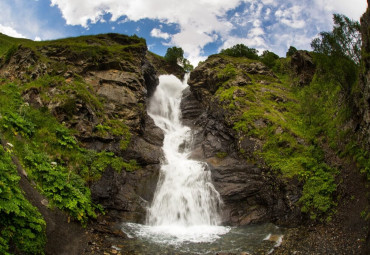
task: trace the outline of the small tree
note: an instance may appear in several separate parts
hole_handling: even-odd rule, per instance
[[[279,59],[279,56],[276,54],[267,50],[265,50],[261,56],[260,58],[263,63],[270,68],[274,67],[276,60]]]
[[[317,74],[323,79],[334,82],[340,85],[347,100],[351,100],[351,92],[353,85],[357,82],[358,68],[361,57],[361,41],[360,26],[359,22],[351,20],[346,16],[338,14],[333,15],[334,26],[332,32],[321,32],[319,38],[316,38],[311,42],[311,46],[316,54],[315,59],[316,65],[318,70]]]
[[[290,46],[286,54],[286,57],[290,57],[291,56],[298,51],[294,46]]]
[[[255,59],[255,60],[259,59],[258,52],[259,51],[253,48],[250,48],[243,44],[237,44],[230,48],[221,50],[221,54],[230,56],[235,57],[245,57],[251,59]]]
[[[193,65],[190,64],[190,61],[184,58],[182,64],[185,71],[186,72],[191,72],[193,69],[194,68]]]
[[[172,64],[176,64],[183,63],[184,57],[183,58],[184,53],[183,49],[181,47],[177,47],[173,46],[175,47],[168,48],[164,58],[170,63]]]
[[[343,15],[337,14],[333,15],[334,26],[332,32],[320,32],[320,38],[316,38],[312,41],[311,46],[315,52],[321,53],[330,56],[343,57],[347,57],[353,61],[357,64],[361,63],[360,62],[361,56],[361,45],[362,43],[361,38],[360,25],[358,21],[354,21]]]

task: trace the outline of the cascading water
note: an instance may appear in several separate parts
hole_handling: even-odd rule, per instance
[[[230,227],[218,226],[220,220],[219,213],[221,202],[219,194],[215,189],[211,181],[211,174],[205,163],[189,159],[191,140],[191,128],[182,125],[180,106],[182,92],[187,86],[186,79],[182,82],[172,75],[163,75],[158,78],[160,82],[149,104],[148,113],[153,119],[156,125],[162,129],[165,135],[163,145],[164,156],[157,186],[152,203],[148,209],[146,225],[126,222],[121,224],[121,229],[129,238],[120,241],[129,254],[201,254],[214,254],[219,251],[230,252],[252,251],[260,249],[267,251],[275,245],[269,241],[271,236],[280,237],[280,229],[271,224],[260,225],[234,228]]]
[[[161,76],[159,85],[152,98],[149,107],[148,113],[153,119],[156,125],[164,131],[165,135],[163,147],[165,159],[162,165],[158,183],[152,204],[148,211],[147,224],[154,226],[181,226],[186,227],[203,225],[208,226],[217,225],[219,222],[219,207],[221,202],[219,194],[215,189],[211,181],[211,177],[210,172],[205,163],[189,159],[189,146],[191,138],[190,128],[182,125],[180,119],[181,115],[180,106],[182,91],[187,87],[186,80],[182,83],[175,76]]]

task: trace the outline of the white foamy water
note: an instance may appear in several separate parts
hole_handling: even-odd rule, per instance
[[[220,220],[219,213],[221,202],[220,196],[213,186],[211,179],[211,174],[206,163],[189,159],[191,138],[190,128],[182,125],[180,105],[183,90],[188,86],[186,80],[182,82],[173,75],[161,75],[159,79],[159,84],[149,104],[148,113],[153,119],[156,125],[162,129],[165,135],[163,145],[164,159],[162,163],[158,182],[151,206],[148,209],[146,226],[135,224],[127,225],[131,229],[129,234],[147,238],[153,235],[159,237],[152,240],[180,242],[213,242],[218,236],[228,232],[230,228],[218,226]]]
[[[221,202],[219,194],[215,189],[211,181],[211,174],[206,164],[202,162],[189,159],[191,136],[190,128],[182,125],[180,105],[182,92],[187,86],[186,79],[183,83],[173,75],[163,75],[159,77],[159,84],[149,104],[148,114],[152,117],[156,125],[162,129],[165,135],[163,149],[165,158],[162,164],[159,179],[152,203],[148,211],[147,218],[147,225],[152,226],[155,232],[166,233],[172,236],[178,236],[180,240],[183,238],[187,240],[200,241],[198,240],[206,241],[208,235],[211,242],[217,233],[224,234],[227,228],[220,227],[216,227],[220,220],[219,213]]]
[[[270,240],[271,234],[279,235],[281,230],[270,224],[248,226],[239,228],[219,226],[220,220],[219,212],[222,202],[219,194],[215,189],[211,181],[211,174],[205,163],[189,159],[191,140],[191,132],[190,128],[182,125],[181,120],[180,102],[183,90],[188,86],[186,80],[182,82],[172,75],[164,75],[159,77],[160,82],[149,104],[148,113],[153,119],[156,125],[162,129],[165,135],[163,147],[164,157],[157,186],[152,203],[148,209],[146,225],[125,222],[121,224],[121,229],[130,238],[121,240],[128,251],[144,254],[212,254],[219,252],[240,252],[244,251],[251,252],[261,249],[268,251],[274,248],[274,243]]]

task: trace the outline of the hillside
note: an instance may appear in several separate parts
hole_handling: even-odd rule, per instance
[[[1,253],[11,250],[35,254],[42,253],[47,236],[47,253],[54,254],[53,242],[60,242],[59,237],[71,231],[83,234],[83,230],[75,230],[64,222],[79,221],[83,226],[103,212],[116,211],[116,217],[139,220],[145,218],[145,208],[142,199],[150,199],[156,184],[163,135],[146,113],[146,99],[150,96],[158,82],[158,75],[168,69],[180,76],[184,74],[181,68],[168,65],[162,58],[147,51],[144,39],[115,34],[89,36],[46,42],[38,42],[1,36],[1,59],[0,114],[2,167],[1,178],[1,199]],[[62,246],[74,241],[75,236],[72,232],[70,237],[65,239]],[[63,210],[64,214],[55,209]],[[136,185],[138,180],[142,185]],[[31,200],[32,206],[27,199]]]
[[[121,221],[144,222],[147,205],[151,202],[157,182],[162,154],[163,134],[146,112],[148,99],[154,92],[160,74],[173,74],[182,79],[185,73],[181,67],[169,64],[161,57],[149,52],[144,39],[116,34],[107,34],[38,42],[0,35],[0,164],[0,253],[29,254],[105,254],[111,252],[114,238],[128,238],[116,226]],[[320,55],[300,50],[286,58],[273,58],[273,62],[223,54],[212,55],[190,74],[189,87],[184,92],[181,104],[183,122],[192,128],[194,144],[191,158],[208,162],[214,184],[224,203],[222,218],[223,224],[236,226],[256,223],[271,222],[288,228],[285,241],[276,253],[359,254],[369,248],[369,149],[367,94],[368,88],[367,43],[363,50],[364,57],[358,87],[351,95],[356,105],[348,104],[346,93],[338,83],[326,81],[321,69],[317,67]],[[364,30],[369,19],[367,13],[363,18]],[[367,33],[363,33],[364,41],[368,41]]]

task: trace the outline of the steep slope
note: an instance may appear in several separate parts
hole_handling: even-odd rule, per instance
[[[85,224],[102,210],[107,214],[103,220],[113,222],[117,219],[128,219],[139,222],[145,219],[145,206],[151,199],[157,180],[163,134],[146,112],[146,102],[158,83],[158,75],[164,73],[169,69],[179,77],[184,75],[182,68],[169,65],[162,58],[147,51],[145,39],[116,34],[107,34],[65,39],[47,42],[36,42],[0,35],[2,54],[0,72],[0,119],[1,137],[5,144],[9,143],[13,157],[19,159],[23,174],[45,199],[45,201],[34,201],[34,205],[39,207],[39,211],[47,218],[49,213],[42,207],[59,208],[68,214],[65,219],[78,221]],[[16,242],[13,251],[21,249]],[[36,237],[29,236],[27,240],[31,241]],[[58,240],[50,236],[48,240]]]
[[[194,127],[194,158],[206,160],[211,167],[212,174],[215,185],[224,201],[224,221],[233,224],[247,224],[251,222],[270,221],[296,228],[288,232],[287,239],[277,254],[286,254],[293,251],[303,254],[314,252],[321,254],[329,253],[348,254],[365,252],[367,223],[363,217],[368,205],[366,194],[368,190],[366,178],[354,164],[351,154],[345,157],[343,151],[346,145],[339,138],[349,128],[348,122],[340,124],[334,115],[339,115],[342,97],[341,92],[337,87],[330,85],[323,87],[315,77],[315,63],[310,53],[299,51],[289,59],[280,59],[274,67],[275,73],[258,61],[231,57],[220,54],[210,57],[193,71],[189,80],[190,90],[184,95],[182,107],[184,122]]]

